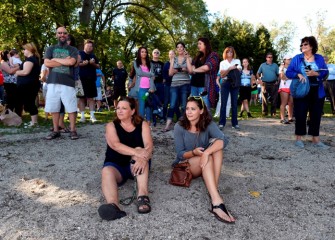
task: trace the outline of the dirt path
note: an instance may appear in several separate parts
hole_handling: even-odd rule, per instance
[[[229,122],[224,131],[231,141],[225,152],[224,168],[220,181],[220,187],[228,207],[238,219],[235,225],[227,225],[218,221],[208,212],[209,204],[204,185],[201,179],[194,179],[189,189],[175,187],[168,184],[171,163],[175,158],[172,132],[161,133],[162,126],[156,127],[153,132],[155,148],[150,178],[150,195],[153,211],[147,215],[139,215],[134,204],[124,207],[127,217],[111,222],[101,221],[96,210],[103,201],[100,186],[100,172],[105,152],[104,125],[89,125],[79,129],[80,140],[72,141],[65,135],[55,141],[44,141],[47,129],[41,129],[31,134],[0,135],[0,239],[155,239],[335,239],[335,159],[335,119],[322,119],[321,139],[333,147],[327,151],[317,151],[307,141],[305,149],[297,149],[293,144],[293,125],[280,125],[278,120],[268,119],[256,119],[239,122],[242,130],[237,132],[229,129]],[[120,191],[121,197],[131,196],[133,184],[130,180]]]

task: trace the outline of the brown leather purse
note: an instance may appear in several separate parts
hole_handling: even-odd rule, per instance
[[[188,161],[184,161],[186,162],[179,163],[174,166],[170,177],[169,183],[176,186],[187,187],[189,187],[191,183],[192,178],[192,174],[190,170],[190,165]]]

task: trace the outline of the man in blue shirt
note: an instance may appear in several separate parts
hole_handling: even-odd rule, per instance
[[[335,92],[335,64],[329,63],[328,62],[329,60],[327,56],[324,56],[324,59],[327,65],[329,72],[329,74],[327,79],[328,80],[323,82],[326,93],[326,97],[327,95],[329,97],[332,114],[335,115],[335,96],[334,98]]]
[[[261,64],[257,72],[257,76],[258,82],[262,87],[261,95],[262,93],[262,115],[267,117],[268,113],[268,104],[271,103],[271,116],[275,117],[276,115],[276,109],[278,93],[278,84],[279,68],[277,64],[273,62],[273,55],[270,51],[266,55],[266,62]]]

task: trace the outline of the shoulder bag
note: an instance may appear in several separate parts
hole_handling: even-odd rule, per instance
[[[290,86],[290,92],[293,98],[302,98],[306,96],[309,92],[310,88],[310,84],[309,79],[307,76],[305,82],[303,82],[298,79],[293,79]],[[304,61],[302,61],[305,66],[306,68],[306,65]]]

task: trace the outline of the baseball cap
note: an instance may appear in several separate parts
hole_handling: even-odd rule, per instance
[[[292,56],[288,54],[286,54],[283,59],[285,60],[286,59],[292,59]]]

